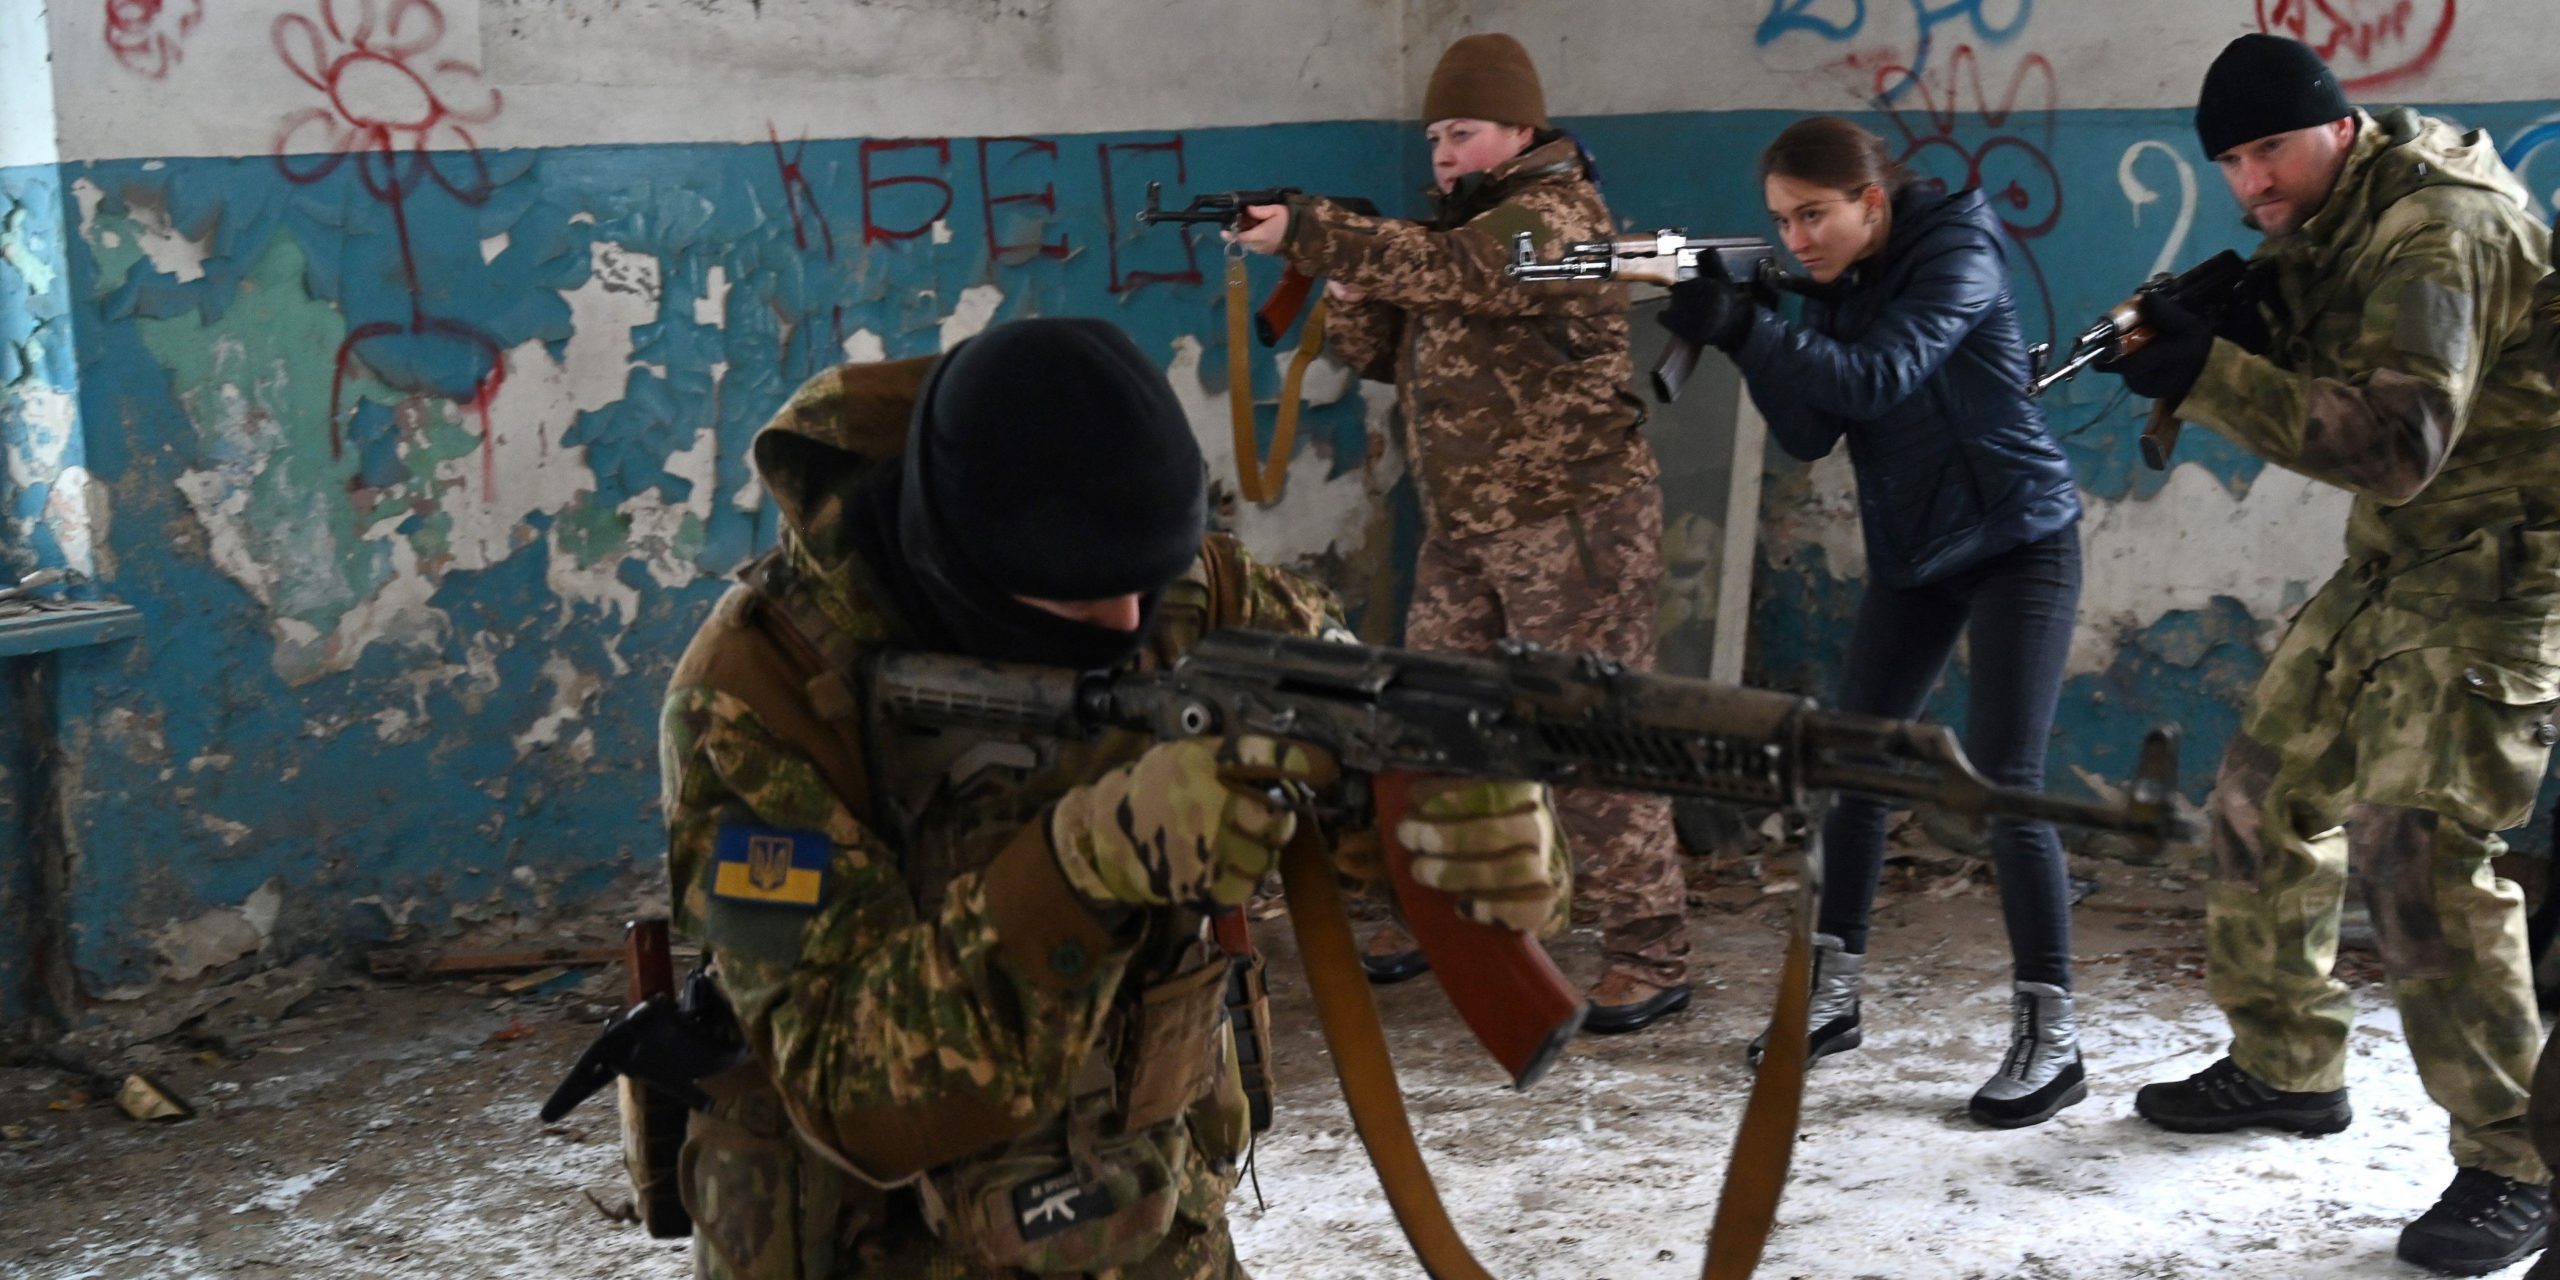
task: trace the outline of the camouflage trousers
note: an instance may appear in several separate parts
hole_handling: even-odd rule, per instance
[[[1408,647],[1427,651],[1482,652],[1508,635],[1552,649],[1594,651],[1643,671],[1653,667],[1663,519],[1659,486],[1647,484],[1591,507],[1466,540],[1427,538],[1420,550],[1405,635]],[[1688,962],[1685,887],[1667,799],[1619,792],[1569,788],[1557,794],[1559,816],[1577,860],[1575,891],[1597,914],[1608,960],[1658,985],[1686,981]]]
[[[2526,955],[2521,892],[2489,865],[2505,847],[2496,834],[2528,816],[2544,766],[2555,671],[2538,662],[2443,644],[2447,624],[2424,611],[2394,605],[2341,574],[2309,602],[2263,674],[2209,799],[2208,988],[2233,1028],[2231,1056],[2242,1069],[2284,1091],[2340,1089],[2354,1004],[2333,974],[2342,899],[2352,870],[2366,897],[2409,1048],[2428,1094],[2450,1114],[2455,1163],[2540,1184],[2550,1176],[2526,1134],[2527,1099],[2541,1037]]]

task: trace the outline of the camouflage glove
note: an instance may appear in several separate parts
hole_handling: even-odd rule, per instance
[[[1051,841],[1061,868],[1075,889],[1096,902],[1143,907],[1186,906],[1207,910],[1238,906],[1250,895],[1296,830],[1297,813],[1274,796],[1285,784],[1330,785],[1336,772],[1330,756],[1306,744],[1249,734],[1221,743],[1197,738],[1155,745],[1131,764],[1121,766],[1062,796],[1048,820]]]
[[[1412,876],[1423,885],[1453,894],[1463,915],[1482,923],[1542,934],[1565,917],[1570,895],[1569,857],[1545,786],[1531,782],[1429,777],[1414,781],[1409,809],[1395,829],[1395,839],[1412,853]]]

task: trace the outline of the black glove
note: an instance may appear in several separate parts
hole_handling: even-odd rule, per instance
[[[1668,305],[1657,315],[1658,322],[1673,333],[1697,346],[1711,346],[1729,353],[1739,347],[1748,334],[1756,304],[1748,291],[1725,275],[1713,258],[1705,259],[1696,277],[1671,285]]]
[[[2143,325],[2153,333],[2150,341],[2122,359],[2101,359],[2094,365],[2099,371],[2119,375],[2132,393],[2175,407],[2191,391],[2209,356],[2214,336],[2213,327],[2201,316],[2157,293],[2142,298]]]
[[[2270,317],[2281,308],[2281,298],[2277,291],[2276,271],[2272,263],[2262,261],[2251,263],[2232,292],[2213,327],[2215,335],[2233,342],[2253,355],[2265,355],[2272,346]]]

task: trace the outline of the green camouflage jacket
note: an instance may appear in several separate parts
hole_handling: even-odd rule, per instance
[[[1335,355],[1367,378],[1397,383],[1406,447],[1431,533],[1448,539],[1480,536],[1599,503],[1658,479],[1658,463],[1637,429],[1644,415],[1630,391],[1632,370],[1625,287],[1610,283],[1520,285],[1507,276],[1516,234],[1526,230],[1550,259],[1568,242],[1613,236],[1612,220],[1571,139],[1558,137],[1496,167],[1457,194],[1437,224],[1354,215],[1320,199],[1296,199],[1285,254],[1300,270],[1366,291],[1364,302],[1330,306],[1327,338]]]
[[[2378,119],[2361,113],[2348,160],[2330,200],[2296,233],[2266,238],[2253,260],[2276,272],[2264,355],[2219,338],[2178,415],[2210,426],[2271,462],[2355,492],[2342,575],[2439,620],[2434,642],[2483,648],[2546,664],[2560,656],[2560,397],[2530,345],[2531,293],[2549,271],[2549,233],[2528,215],[2526,194],[2484,133],[2461,133],[2445,122],[2398,109]]]
[[[1199,959],[1199,916],[1148,920],[1136,939],[1106,929],[1063,879],[1037,820],[1058,793],[1134,756],[1148,744],[1130,735],[1043,752],[1018,772],[980,770],[965,786],[918,792],[899,783],[905,745],[866,730],[858,741],[878,792],[847,799],[870,783],[831,775],[822,753],[798,749],[826,713],[824,691],[761,715],[722,662],[771,643],[752,615],[766,606],[744,585],[729,592],[690,648],[663,705],[660,754],[676,930],[700,941],[761,1068],[802,1141],[879,1183],[920,1174],[942,1217],[967,1227],[974,1194],[1012,1172],[1038,1175],[1065,1164],[1070,1103],[1109,1094],[1128,1064],[1108,1042],[1136,991]],[[900,644],[909,631],[846,538],[848,479],[902,450],[911,400],[929,360],[831,369],[804,386],[755,440],[756,468],[781,516],[780,611],[813,620],[830,667]],[[762,1275],[756,1256],[798,1248],[811,1275],[831,1269],[809,1249],[861,1240],[867,1265],[839,1249],[834,1266],[863,1274],[975,1275],[1001,1267],[920,1236],[916,1225],[862,1219],[854,1182],[803,1157],[785,1135],[761,1149],[688,1151],[698,1233],[725,1263],[713,1275]],[[1078,1168],[1141,1169],[1143,1185],[1114,1186],[1115,1195],[1173,1201],[1195,1226],[1219,1223],[1243,1137],[1241,1085],[1231,1074],[1188,1113],[1077,1152]],[[1272,629],[1315,635],[1336,612],[1327,592],[1293,576],[1248,561],[1216,538],[1189,575],[1167,590],[1143,663],[1170,662],[1199,637],[1214,612]],[[1128,1262],[1154,1246],[1143,1223],[1129,1239],[1054,1241],[1086,1253],[1027,1251],[1005,1264],[1033,1271],[1080,1270],[1096,1248]],[[763,1203],[819,1183],[844,1189],[848,1206]],[[921,874],[896,832],[929,832],[942,847]],[[1241,571],[1242,601],[1214,604],[1217,557]],[[743,847],[761,841],[773,873],[757,881]],[[1053,1207],[1074,1218],[1074,1178]],[[951,1164],[954,1148],[980,1153]]]

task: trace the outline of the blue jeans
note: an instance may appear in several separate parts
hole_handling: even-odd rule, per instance
[[[1871,583],[1859,609],[1837,706],[1846,711],[1899,718],[1917,717],[1944,670],[1960,633],[1969,637],[1971,686],[1962,738],[1967,754],[1989,779],[2002,786],[2040,788],[2082,580],[2077,528],[2069,528],[1939,580],[1909,589]],[[1992,819],[1990,843],[2017,980],[2070,986],[2069,883],[2060,841],[2050,823]],[[1845,793],[1836,799],[1824,827],[1825,874],[1819,917],[1820,931],[1838,936],[1849,952],[1864,954],[1880,875],[1889,801]]]

